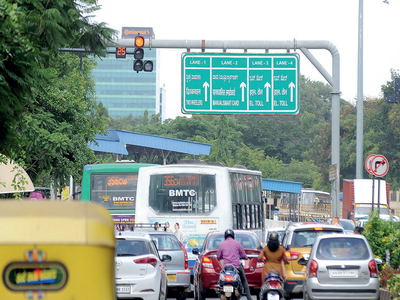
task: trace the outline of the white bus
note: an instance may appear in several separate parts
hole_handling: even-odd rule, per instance
[[[217,163],[208,164],[200,160],[188,160],[172,165],[164,165],[140,168],[138,178],[138,183],[136,203],[135,224],[140,227],[140,224],[152,224],[156,222],[160,223],[162,229],[167,221],[172,232],[180,231],[183,235],[183,242],[189,257],[189,267],[193,268],[196,256],[192,254],[192,248],[201,248],[206,234],[211,231],[231,229],[246,229],[255,231],[262,242],[264,235],[264,215],[262,197],[262,175],[260,171],[249,170],[242,166],[227,167]],[[181,235],[176,233],[180,240]]]
[[[318,190],[303,188],[300,194],[281,193],[281,203],[279,212],[280,214],[285,216],[284,218],[293,221],[303,221],[312,219],[319,222],[326,221],[326,219],[331,217],[332,201],[330,193]]]

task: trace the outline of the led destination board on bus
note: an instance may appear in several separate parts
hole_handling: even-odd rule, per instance
[[[167,174],[169,175],[164,175],[164,185],[165,187],[170,186],[199,186],[200,182],[199,177],[199,175],[193,175],[187,174],[183,175],[175,175]]]

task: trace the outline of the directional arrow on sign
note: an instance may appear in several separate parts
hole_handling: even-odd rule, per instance
[[[296,87],[294,83],[292,82],[290,82],[289,87],[291,91],[290,100],[290,102],[293,102],[293,89]]]
[[[271,86],[269,82],[266,82],[264,86],[265,89],[266,87],[266,102],[269,102],[269,88],[271,88]]]
[[[206,80],[203,85],[203,86],[205,90],[205,102],[207,102],[207,97],[208,93],[207,95],[207,89],[209,86],[209,85]]]
[[[244,94],[244,90],[246,87],[246,85],[243,81],[240,85],[240,87],[242,90],[242,102],[244,102],[244,97],[245,99]]]

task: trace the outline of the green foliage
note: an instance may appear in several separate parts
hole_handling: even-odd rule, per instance
[[[386,283],[386,286],[390,293],[395,296],[394,297],[393,300],[400,300],[400,273],[391,273],[390,272],[389,277]]]
[[[78,183],[82,175],[83,166],[96,160],[93,151],[88,147],[88,142],[95,142],[95,134],[100,133],[105,133],[106,123],[108,115],[104,108],[98,105],[95,98],[94,83],[90,76],[95,64],[88,56],[84,56],[82,70],[80,70],[80,59],[74,54],[64,53],[52,58],[47,67],[43,65],[41,73],[41,81],[32,91],[33,100],[23,117],[24,126],[17,131],[19,138],[19,144],[25,152],[24,160],[26,169],[32,180],[36,185],[40,182],[44,186],[50,186],[51,183],[57,187],[65,185],[69,180],[70,174]]]
[[[400,265],[400,224],[392,220],[388,221],[383,220],[379,217],[378,210],[374,210],[368,221],[365,226],[365,231],[364,229],[363,234],[367,239],[375,256],[380,258],[385,262],[386,253],[386,249],[390,249],[390,265],[393,269],[397,269]],[[387,264],[383,264],[383,266],[379,266],[380,269],[385,269]]]
[[[105,24],[97,24],[92,22],[90,14],[100,8],[95,1],[89,0],[76,1],[72,0],[57,0],[53,1],[41,0],[0,0],[0,113],[2,117],[0,121],[0,152],[10,157],[21,150],[18,135],[14,128],[22,128],[25,124],[21,122],[23,116],[33,104],[33,90],[41,85],[41,79],[42,67],[50,63],[54,55],[58,53],[59,49],[65,47],[76,47],[89,49],[97,55],[105,55],[106,42],[110,41],[115,31],[106,27]]]

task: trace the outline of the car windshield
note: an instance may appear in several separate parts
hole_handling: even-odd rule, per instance
[[[146,254],[150,253],[146,245],[145,241],[129,240],[117,240],[116,247],[116,256],[136,256]]]
[[[158,235],[152,234],[151,237],[155,243],[157,247],[157,249],[162,251],[175,250],[182,250],[180,242],[179,242],[175,236],[171,235]]]
[[[364,240],[360,239],[352,238],[330,238],[328,239],[323,239],[319,244],[316,253],[316,258],[323,260],[364,260],[369,258],[369,252],[366,244]]]
[[[235,240],[239,241],[244,249],[255,249],[259,247],[260,246],[258,241],[254,235],[248,234],[235,234]],[[225,240],[223,235],[215,235],[210,238],[209,245],[209,250],[217,250],[222,242]]]
[[[354,222],[340,221],[339,220],[339,225],[343,227],[345,231],[346,230],[354,230],[355,226]]]
[[[322,230],[318,228],[319,229],[305,230],[298,230],[294,231],[293,238],[291,245],[291,247],[296,248],[296,247],[300,248],[305,247],[312,247],[317,237],[322,235],[329,234],[341,233],[342,231],[335,230],[329,229],[324,229]]]

